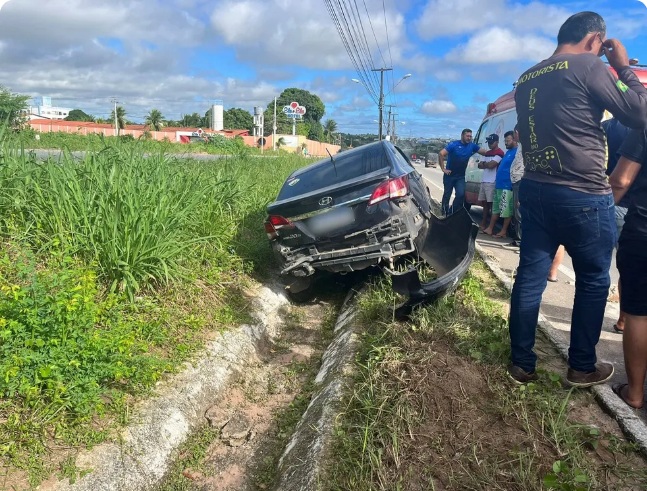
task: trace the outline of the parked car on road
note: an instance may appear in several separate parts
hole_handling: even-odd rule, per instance
[[[322,271],[338,273],[349,272],[383,264],[392,267],[396,257],[414,252],[414,241],[431,216],[432,203],[429,191],[422,177],[399,148],[387,141],[379,141],[356,148],[317,162],[294,172],[287,178],[275,201],[268,206],[265,227],[272,248],[280,264],[281,274],[286,280],[288,292],[293,295],[308,289],[315,273]]]

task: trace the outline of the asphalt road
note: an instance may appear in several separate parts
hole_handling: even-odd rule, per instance
[[[557,283],[548,283],[542,299],[541,312],[553,326],[560,338],[568,344],[570,336],[570,324],[574,295],[575,276],[570,257],[566,254],[563,262],[559,269]],[[619,309],[617,298],[610,297],[611,301],[607,302],[607,306],[600,341],[597,347],[598,359],[614,363],[615,373],[612,382],[625,382],[626,378],[622,348],[622,334],[617,333],[613,330],[613,326],[618,317]],[[509,277],[511,284],[513,271],[518,265],[519,255],[513,251],[502,248],[502,245],[509,243],[511,239],[499,239],[479,234],[477,241]],[[442,173],[439,168],[424,168],[424,166],[415,166],[423,176],[428,184],[431,194],[439,202],[443,194]],[[612,292],[618,280],[618,274],[615,264],[615,251],[610,272],[612,287]],[[479,224],[482,216],[482,209],[474,205],[471,210],[471,216]],[[642,420],[647,421],[647,411],[639,411]]]

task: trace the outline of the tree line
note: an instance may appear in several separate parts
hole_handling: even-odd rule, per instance
[[[336,143],[340,141],[337,131],[337,123],[331,119],[321,122],[326,107],[318,96],[302,89],[290,88],[284,90],[276,100],[276,118],[277,134],[292,134],[292,121],[283,112],[283,107],[297,102],[306,108],[306,113],[296,124],[296,133],[317,141]],[[15,94],[0,85],[0,122],[7,121],[11,127],[18,128],[26,122],[29,96]],[[211,107],[202,115],[196,112],[184,115],[178,120],[167,119],[159,109],[153,108],[146,116],[145,123],[152,130],[158,131],[165,127],[192,127],[209,128],[211,124]],[[135,124],[127,118],[126,108],[118,105],[108,118],[96,117],[79,109],[73,109],[65,119],[69,121],[75,121],[114,124],[116,119],[118,128],[122,129],[128,124]],[[239,108],[231,108],[223,112],[223,125],[225,129],[239,129],[253,132],[253,116],[249,111]],[[263,133],[266,137],[272,135],[273,128],[275,100],[268,102],[264,114],[264,122]]]

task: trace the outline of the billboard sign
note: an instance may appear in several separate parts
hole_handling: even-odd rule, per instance
[[[306,112],[306,108],[298,104],[298,102],[290,102],[292,103],[283,107],[282,112],[289,118],[300,119]]]

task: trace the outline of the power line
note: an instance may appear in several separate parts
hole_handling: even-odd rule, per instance
[[[343,44],[350,58],[362,84],[364,85],[372,99],[377,103],[378,99],[377,91],[375,85],[375,80],[367,67],[372,67],[372,62],[366,62],[357,48],[357,42],[353,36],[353,31],[350,26],[346,12],[345,6],[338,0],[334,2],[331,0],[325,0],[331,18],[337,29]],[[357,28],[354,28],[355,33],[359,32]]]
[[[344,24],[342,28],[345,31],[346,35],[349,40],[349,44],[354,56],[358,59],[364,79],[366,80],[368,85],[367,89],[372,93],[374,97],[377,97],[377,91],[374,84],[375,80],[371,81],[372,74],[370,72],[373,64],[367,62],[357,48],[357,41],[356,41],[352,30],[348,20],[346,4],[339,0],[337,0],[341,20],[340,25]]]
[[[388,31],[387,15],[386,14],[385,2],[386,1],[382,0],[383,7],[384,19],[386,38],[390,61],[390,66],[393,66],[393,62]],[[394,102],[395,94],[393,93],[395,88],[395,80],[392,73],[391,76],[391,84],[392,102]]]
[[[363,1],[369,24],[373,33],[373,36],[375,40],[376,45],[383,63],[383,66],[386,66],[387,64],[378,41],[370,16],[369,12],[367,7],[366,0],[363,0]]]

